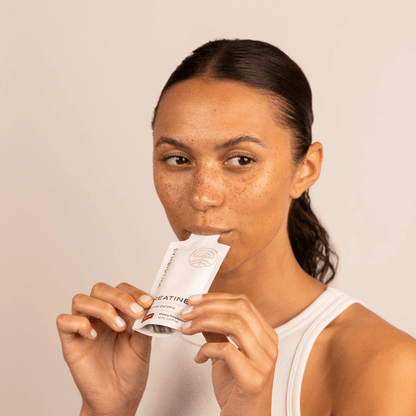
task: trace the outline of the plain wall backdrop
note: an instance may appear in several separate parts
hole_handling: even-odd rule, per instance
[[[416,337],[415,274],[414,270],[416,222],[415,161],[416,32],[414,18],[416,10],[413,1],[348,0],[288,1],[246,0],[106,1],[0,0],[0,220],[1,328],[0,413],[10,415],[50,415],[71,416],[79,414],[81,399],[62,356],[55,320],[60,313],[70,313],[72,297],[79,292],[87,294],[99,280],[115,286],[124,280],[148,291],[170,240],[176,240],[153,189],[151,161],[152,146],[151,115],[165,81],[184,57],[201,44],[217,38],[247,38],[263,40],[281,48],[301,66],[310,81],[314,96],[314,140],[323,143],[325,154],[321,178],[311,191],[313,206],[327,228],[340,255],[339,274],[333,285],[366,303],[369,308],[399,328]]]

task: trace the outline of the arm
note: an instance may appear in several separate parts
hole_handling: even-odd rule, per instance
[[[370,339],[374,344],[372,355],[363,354],[364,359],[358,360],[359,366],[354,366],[351,375],[344,384],[342,390],[338,392],[335,410],[335,416],[416,416],[416,340],[398,330],[392,331],[384,331],[382,338]]]

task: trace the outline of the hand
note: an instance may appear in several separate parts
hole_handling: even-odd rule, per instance
[[[239,416],[250,415],[263,416],[271,414],[271,403],[274,375],[278,352],[278,338],[276,333],[261,315],[245,295],[219,294],[211,293],[200,296],[190,297],[188,301],[191,306],[183,310],[181,314],[182,318],[187,321],[180,330],[187,335],[202,332],[208,342],[201,347],[195,358],[196,363],[203,363],[210,359],[212,360],[212,377],[215,394],[221,410],[221,416]],[[236,344],[238,348],[228,341],[227,336]]]
[[[89,297],[80,293],[73,298],[72,307],[72,315],[62,314],[56,320],[64,357],[81,394],[83,403],[81,414],[92,415],[134,415],[145,389],[148,376],[151,347],[151,338],[132,330],[133,322],[143,315],[143,308],[148,309],[154,301],[146,293],[127,283],[121,283],[115,288],[103,283],[98,283],[93,288]],[[137,311],[131,310],[132,305]]]

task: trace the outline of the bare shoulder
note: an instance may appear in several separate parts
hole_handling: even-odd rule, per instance
[[[373,312],[362,305],[357,303],[352,305],[331,323],[327,328],[330,332],[331,347],[335,350],[353,357],[359,358],[390,355],[393,351],[397,353],[399,349],[409,353],[416,353],[416,339],[395,327]]]
[[[327,343],[327,357],[331,370],[331,391],[333,414],[340,416],[368,414],[393,416],[398,415],[416,415],[416,340],[411,336],[393,326],[372,311],[359,304],[353,304],[333,321],[324,332]]]

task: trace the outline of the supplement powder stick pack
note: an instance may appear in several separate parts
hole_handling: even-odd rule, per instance
[[[217,242],[220,235],[211,235],[207,236],[191,234],[187,241],[170,243],[150,293],[154,300],[153,304],[143,317],[135,321],[133,329],[146,335],[155,336],[180,335],[180,328],[185,321],[181,319],[180,313],[188,304],[188,299],[190,295],[207,293],[230,247]]]

